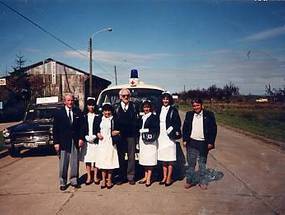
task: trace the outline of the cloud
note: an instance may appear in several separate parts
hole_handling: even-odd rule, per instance
[[[269,51],[261,51],[253,50],[251,58],[248,59],[245,51],[226,50],[222,51],[217,50],[206,53],[199,53],[204,57],[201,61],[189,64],[187,66],[184,64],[179,67],[165,68],[150,68],[143,70],[143,76],[146,82],[154,83],[173,92],[178,91],[182,91],[185,85],[186,90],[200,88],[207,88],[213,84],[222,87],[227,83],[232,82],[240,88],[240,92],[244,94],[252,93],[255,94],[264,94],[264,86],[270,82],[275,87],[280,87],[285,84],[284,80],[285,74],[284,69],[285,61],[274,55],[271,55]]]
[[[213,84],[222,87],[227,83],[232,82],[240,88],[240,92],[244,94],[250,93],[257,94],[264,94],[264,86],[270,82],[275,87],[280,87],[284,85],[284,81],[285,73],[284,69],[285,65],[284,50],[260,50],[252,49],[249,59],[247,55],[248,50],[218,49],[216,50],[189,52],[172,54],[164,53],[153,53],[141,54],[125,52],[112,52],[97,50],[94,53],[94,59],[98,64],[96,74],[108,78],[107,74],[113,75],[112,72],[115,64],[117,67],[119,83],[122,84],[127,82],[129,75],[129,71],[135,67],[139,70],[141,79],[146,83],[157,85],[173,92],[182,91],[185,85],[186,90],[200,88],[207,88]],[[88,57],[84,57],[73,51],[67,51],[64,55],[70,57],[84,59],[88,62]],[[101,73],[100,64],[105,68]],[[84,54],[89,55],[86,50]]]
[[[135,64],[140,64],[149,61],[158,60],[163,58],[172,56],[172,54],[164,53],[160,53],[140,54],[124,52],[114,52],[98,50],[95,50],[93,54],[93,59],[96,61],[114,64],[128,63]],[[64,56],[74,58],[84,59],[88,60],[89,58],[89,52],[83,50],[79,50],[80,53],[73,51],[66,51],[64,52]]]
[[[270,29],[259,32],[248,36],[242,39],[240,40],[242,41],[249,42],[253,41],[251,42],[257,41],[264,40],[280,36],[281,35],[285,34],[285,25],[283,25],[283,26]]]

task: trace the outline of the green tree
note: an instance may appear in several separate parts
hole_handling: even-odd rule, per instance
[[[8,79],[8,88],[14,92],[16,96],[19,100],[22,100],[27,104],[30,97],[30,85],[27,73],[26,74],[26,69],[24,66],[26,61],[22,55],[16,55],[15,66],[12,66],[13,70],[14,71],[10,72],[10,76]]]

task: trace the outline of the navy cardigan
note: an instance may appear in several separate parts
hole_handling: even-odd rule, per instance
[[[159,120],[158,116],[152,113],[146,120],[144,125],[144,129],[149,129],[149,132],[148,133],[153,135],[157,138],[158,138],[160,130],[159,124]],[[142,118],[140,120],[139,127],[142,128],[143,121]]]
[[[81,131],[81,136],[84,137],[89,134],[88,118],[88,116],[86,113],[83,117],[83,125]],[[93,135],[97,135],[96,130],[96,121],[98,121],[98,119],[97,119],[99,116],[95,114],[95,116],[93,122]]]
[[[173,130],[168,135],[170,139],[177,139],[181,138],[181,120],[178,111],[175,107],[171,106],[170,107],[167,114],[166,119],[166,131],[171,125],[173,128]],[[157,112],[158,116],[159,116],[161,112],[161,108],[160,107],[158,114]]]
[[[113,130],[120,131],[120,130],[117,117],[115,116],[114,115],[111,121],[111,133]],[[95,127],[95,131],[96,133],[94,134],[100,133],[100,125],[102,121],[102,117],[103,117],[101,114],[98,118],[97,116],[95,121],[94,119]],[[112,137],[113,144],[118,143],[119,143],[121,138],[121,134],[117,134],[119,135],[113,136]]]

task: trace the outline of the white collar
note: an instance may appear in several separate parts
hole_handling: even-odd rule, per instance
[[[162,109],[167,110],[170,108],[170,105],[166,106],[162,106]]]
[[[104,116],[102,116],[102,120],[112,120],[113,116],[111,116],[107,118]]]
[[[126,104],[123,102],[121,102],[121,107],[124,108],[128,109],[129,104],[130,103]]]
[[[147,118],[153,113],[151,112],[148,113],[143,115],[143,118]]]
[[[65,110],[68,112],[69,112],[69,109],[72,113],[72,107],[70,110],[67,106],[65,106]]]
[[[194,112],[194,116],[196,117],[200,117],[203,116],[203,111],[202,109],[200,113],[198,113]]]

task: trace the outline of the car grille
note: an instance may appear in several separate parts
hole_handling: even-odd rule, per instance
[[[14,137],[14,141],[17,142],[32,142],[47,141],[51,138],[50,137],[49,135],[16,135],[18,136]]]

